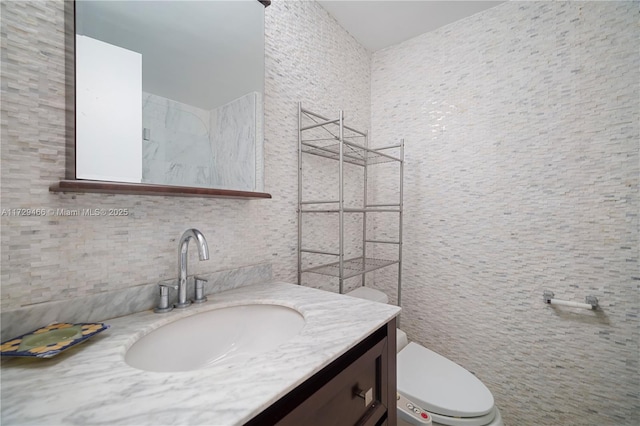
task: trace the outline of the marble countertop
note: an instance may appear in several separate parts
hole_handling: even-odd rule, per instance
[[[89,340],[50,359],[3,359],[1,370],[2,403],[1,424],[8,425],[239,425],[249,420],[351,348],[399,313],[400,308],[286,283],[268,283],[238,288],[209,296],[208,303],[162,314],[147,311],[103,321],[112,327]],[[305,317],[305,325],[299,334],[277,348],[231,366],[222,364],[187,372],[161,373],[138,370],[124,363],[124,353],[138,338],[165,324],[200,312],[247,303],[280,304],[297,310]]]

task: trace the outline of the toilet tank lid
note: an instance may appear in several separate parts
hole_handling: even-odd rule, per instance
[[[388,299],[387,295],[383,292],[379,290],[374,289],[367,287],[362,286],[345,294],[354,297],[368,300],[383,303],[388,303]]]

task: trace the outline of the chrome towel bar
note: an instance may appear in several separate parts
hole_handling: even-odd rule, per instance
[[[589,295],[585,297],[585,303],[576,302],[560,300],[554,298],[554,293],[550,291],[545,290],[543,293],[543,298],[544,302],[548,304],[564,306],[581,308],[588,309],[597,309],[599,305],[598,299],[594,295]]]

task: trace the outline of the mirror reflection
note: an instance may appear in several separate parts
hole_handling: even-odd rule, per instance
[[[263,189],[263,112],[264,56],[264,6],[256,0],[200,1],[86,1],[76,1],[76,179],[84,179],[259,191]]]

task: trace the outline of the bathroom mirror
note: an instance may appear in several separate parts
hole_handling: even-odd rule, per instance
[[[263,191],[264,8],[268,3],[252,0],[181,1],[145,0],[111,1],[76,0],[75,5],[75,83],[76,111],[75,178],[81,180],[249,191]]]

